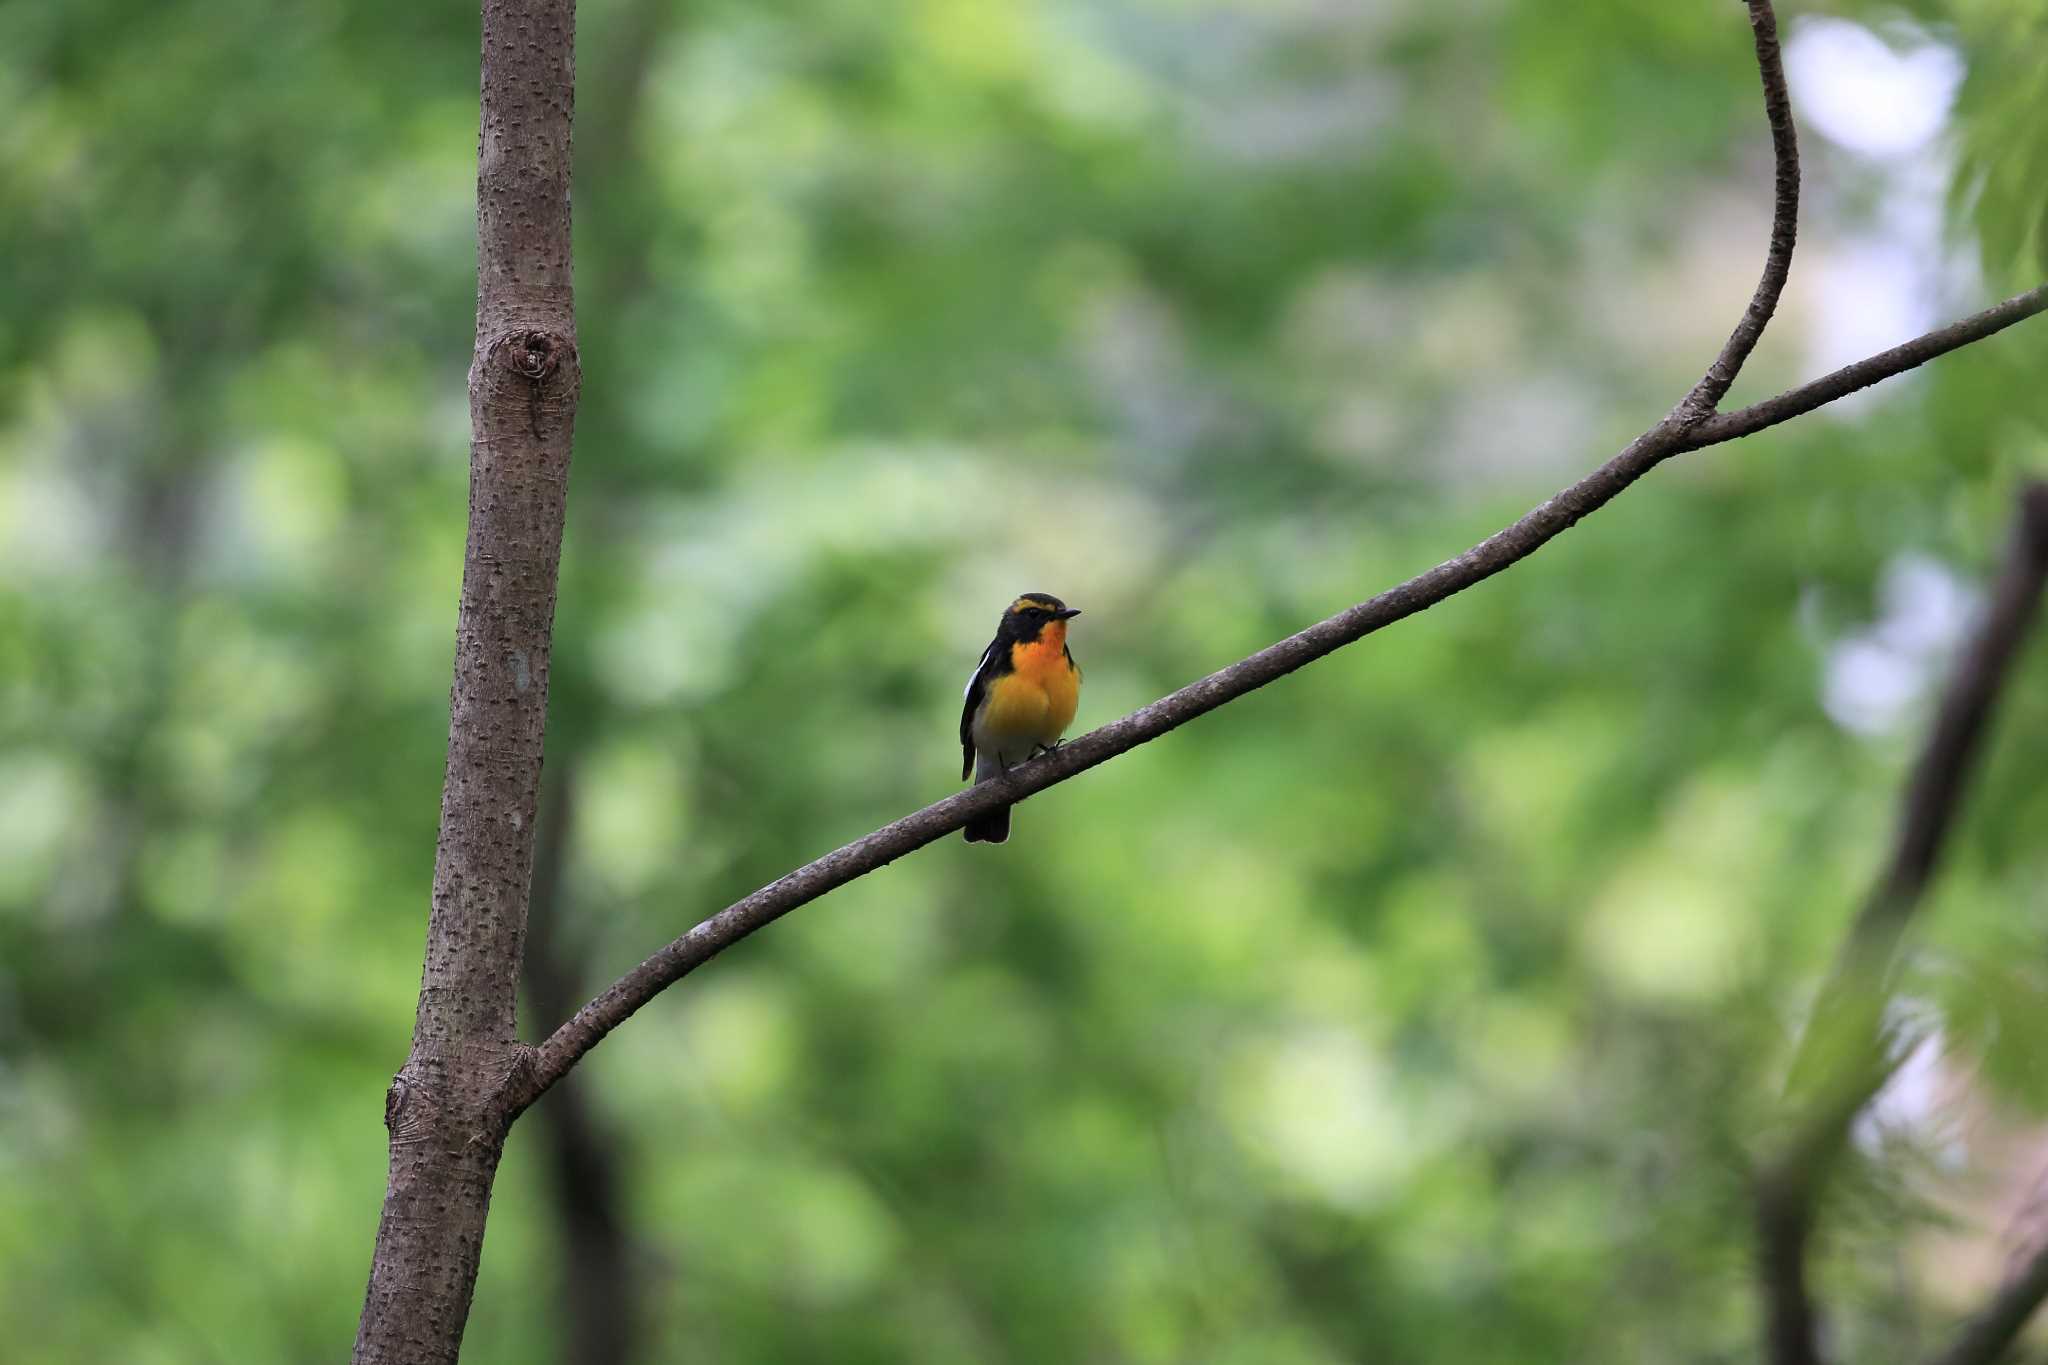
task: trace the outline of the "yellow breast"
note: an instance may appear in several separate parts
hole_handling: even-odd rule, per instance
[[[1078,703],[1080,673],[1065,653],[1063,622],[1049,624],[1036,642],[1011,646],[1012,671],[995,679],[981,723],[988,733],[1006,738],[1014,736],[1036,744],[1050,745],[1060,738],[1074,718]]]

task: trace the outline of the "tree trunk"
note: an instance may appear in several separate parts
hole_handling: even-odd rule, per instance
[[[469,379],[472,424],[470,511],[457,629],[449,746],[423,975],[411,1052],[386,1097],[390,1173],[353,1361],[421,1365],[456,1361],[473,1293],[493,1180],[513,1110],[502,1092],[528,1061],[516,1034],[516,997],[532,867],[554,608],[579,369],[575,342],[570,245],[570,141],[573,101],[574,0],[484,0],[478,196],[478,297],[475,351]]]

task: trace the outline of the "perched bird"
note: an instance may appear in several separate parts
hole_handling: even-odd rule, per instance
[[[1039,752],[1055,747],[1075,714],[1082,674],[1066,644],[1067,622],[1081,613],[1046,593],[1027,593],[1010,603],[966,688],[960,730],[963,753],[963,781],[972,773],[976,783],[987,781]],[[1009,835],[1010,809],[1006,806],[967,824],[963,833],[968,842],[1004,843]]]

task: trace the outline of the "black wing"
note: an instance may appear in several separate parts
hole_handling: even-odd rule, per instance
[[[974,746],[971,733],[973,718],[983,699],[992,671],[992,664],[1000,638],[986,648],[965,689],[963,710],[960,725],[960,738],[963,749],[963,782],[972,775],[974,761]]]

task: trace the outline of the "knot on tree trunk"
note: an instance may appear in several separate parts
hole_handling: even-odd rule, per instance
[[[544,385],[566,359],[574,360],[575,349],[571,340],[559,334],[540,330],[521,330],[501,335],[490,346],[491,355],[496,363],[538,385]]]
[[[563,332],[534,328],[525,328],[498,334],[480,352],[486,360],[472,376],[472,394],[488,403],[523,406],[527,429],[535,441],[545,443],[544,418],[573,411],[574,401],[580,388],[580,371],[575,343]],[[566,438],[566,427],[557,433]]]

